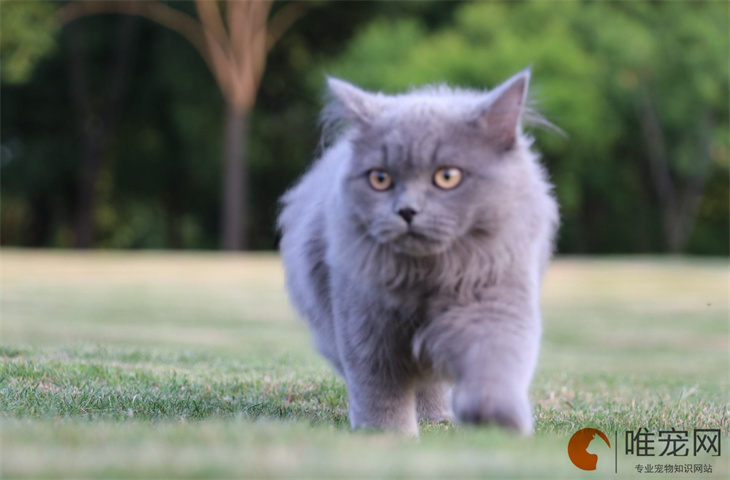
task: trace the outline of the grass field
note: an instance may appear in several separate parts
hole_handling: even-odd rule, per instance
[[[543,298],[545,325],[541,361],[532,388],[536,420],[536,437],[525,440],[492,428],[466,428],[449,425],[423,427],[420,440],[404,439],[390,434],[348,431],[346,393],[342,382],[311,349],[305,326],[295,318],[286,300],[280,263],[274,254],[71,253],[4,250],[0,254],[2,262],[2,338],[0,344],[0,466],[3,477],[215,478],[280,476],[301,478],[364,477],[624,478],[637,475],[635,464],[711,464],[713,471],[696,478],[728,478],[729,406],[728,264],[726,259],[566,258],[557,260],[548,273]],[[624,455],[623,431],[643,427],[649,430],[719,428],[723,432],[721,457],[636,457]],[[584,472],[571,465],[565,450],[570,436],[582,427],[595,427],[607,433],[612,449],[594,442],[589,450],[599,455],[598,472]],[[649,477],[688,478],[678,473]]]

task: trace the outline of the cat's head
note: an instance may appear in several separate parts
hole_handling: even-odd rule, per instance
[[[519,181],[519,169],[530,144],[521,131],[530,74],[526,69],[489,92],[456,90],[445,87],[431,87],[393,96],[366,92],[341,80],[329,78],[329,88],[334,100],[325,111],[326,119],[347,122],[352,153],[342,179],[343,206],[349,220],[380,244],[387,244],[397,252],[415,256],[433,255],[444,251],[458,239],[470,234],[489,235],[491,229],[497,228],[516,192],[514,183]]]

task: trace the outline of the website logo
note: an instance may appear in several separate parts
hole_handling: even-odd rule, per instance
[[[585,428],[576,432],[571,438],[568,444],[568,454],[570,459],[575,466],[583,470],[596,470],[598,455],[590,453],[587,450],[590,443],[598,436],[611,448],[610,442],[605,434],[599,430],[592,428]]]
[[[713,457],[721,457],[721,447],[722,433],[721,429],[699,428],[692,431],[671,429],[665,430],[651,431],[643,427],[636,430],[626,430],[620,438],[618,431],[614,431],[614,445],[610,444],[607,436],[600,430],[593,428],[584,428],[573,434],[568,443],[568,455],[575,467],[588,471],[598,471],[598,455],[589,451],[591,442],[599,438],[613,451],[614,461],[614,473],[618,474],[619,466],[619,450],[623,451],[622,458],[632,463],[633,469],[638,473],[664,473],[709,474],[713,473]],[[592,450],[600,452],[603,460],[600,468],[606,472],[608,467],[605,457],[606,453],[599,441]],[[621,449],[619,440],[624,438],[624,445]]]

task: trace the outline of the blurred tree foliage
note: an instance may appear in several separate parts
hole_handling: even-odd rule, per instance
[[[10,83],[21,83],[28,80],[37,62],[55,48],[54,34],[58,31],[52,16],[55,8],[51,2],[30,2],[22,3],[18,1],[4,3],[0,17],[0,50],[2,54],[0,58],[0,74],[3,82]]]
[[[324,73],[340,76],[368,88],[393,92],[416,85],[443,81],[478,88],[492,87],[528,64],[533,64],[534,93],[540,109],[569,135],[567,139],[549,132],[535,131],[562,206],[561,252],[593,253],[675,251],[728,255],[728,234],[728,5],[724,2],[530,2],[326,2],[296,23],[272,51],[250,122],[251,242],[255,248],[273,248],[276,200],[311,161],[318,144],[317,114],[321,104]],[[129,68],[127,93],[102,163],[94,213],[97,235],[94,246],[109,248],[214,248],[218,247],[222,128],[226,105],[200,55],[176,35],[141,19],[136,32],[138,49]],[[47,2],[4,2],[2,9],[2,107],[0,111],[2,206],[0,221],[2,245],[73,246],[81,144],[70,95],[68,29],[54,31],[41,11]],[[83,21],[91,104],[103,110],[117,39],[118,16],[99,16]],[[23,21],[6,30],[9,4],[18,9],[13,15]]]
[[[564,223],[560,237],[561,252],[637,252],[658,250],[724,253],[728,252],[728,4],[723,2],[702,3],[672,2],[481,2],[464,5],[457,11],[453,23],[435,32],[429,32],[418,19],[374,21],[351,42],[346,53],[329,67],[333,73],[368,88],[394,92],[425,83],[443,82],[478,88],[494,86],[526,66],[532,64],[535,94],[540,109],[569,135],[567,140],[551,133],[537,132],[539,146],[557,188]]]

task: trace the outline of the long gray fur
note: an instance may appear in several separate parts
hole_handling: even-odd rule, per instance
[[[395,96],[365,92],[341,80],[328,79],[332,101],[324,111],[325,123],[347,126],[302,179],[283,196],[279,225],[282,232],[281,249],[289,295],[298,312],[308,320],[318,349],[347,381],[351,426],[391,429],[417,435],[418,419],[434,422],[454,419],[463,423],[494,423],[527,434],[534,428],[527,391],[537,362],[541,325],[539,302],[540,281],[551,256],[559,211],[544,171],[522,127],[531,112],[524,107],[531,72],[524,70],[490,92],[430,87]],[[462,183],[452,190],[437,189],[432,179],[438,167],[458,167],[464,172]],[[369,186],[367,173],[373,168],[387,171],[394,181],[391,189],[378,191]],[[410,224],[397,212],[405,207],[417,212]]]

